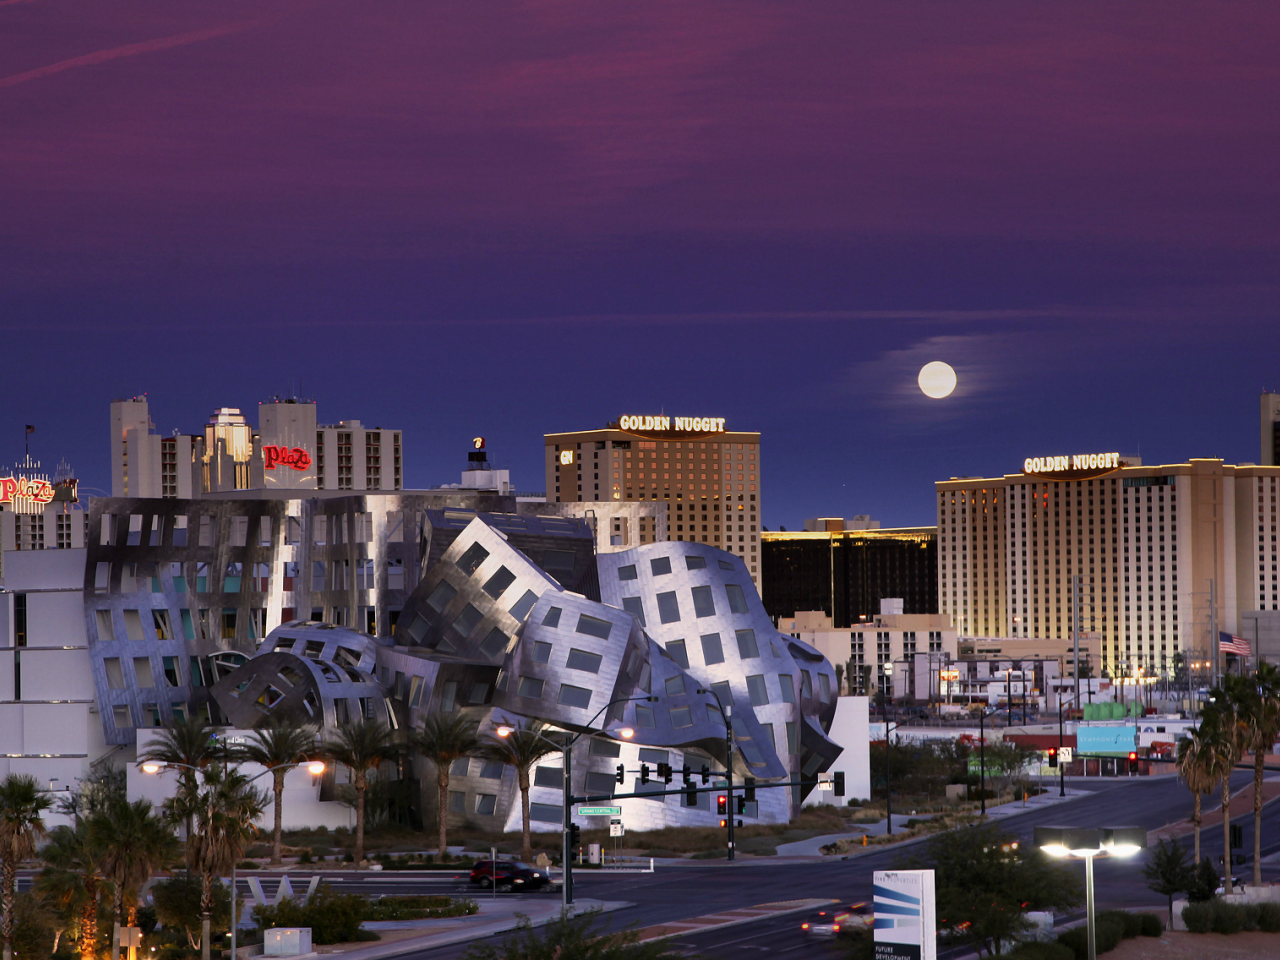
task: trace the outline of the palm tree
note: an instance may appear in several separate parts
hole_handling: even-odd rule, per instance
[[[535,721],[527,724],[519,723],[505,736],[494,736],[485,751],[485,757],[511,766],[516,770],[521,797],[522,813],[522,859],[528,861],[532,857],[530,827],[530,772],[544,756],[560,751],[560,747],[543,736],[546,725]]]
[[[361,720],[355,723],[340,724],[334,737],[324,742],[321,752],[335,762],[347,767],[351,773],[356,796],[356,841],[354,860],[358,865],[364,859],[364,821],[365,795],[368,785],[368,771],[395,757],[400,751],[400,745],[388,727],[381,720]]]
[[[138,757],[138,765],[148,760],[166,764],[182,764],[178,768],[179,790],[189,801],[197,794],[198,787],[195,770],[183,767],[202,769],[212,762],[225,758],[226,750],[217,737],[217,730],[205,721],[195,717],[180,720],[175,719],[159,728],[158,735]],[[186,834],[191,836],[192,824],[189,816],[185,822]]]
[[[256,834],[255,821],[260,818],[267,805],[267,796],[251,787],[249,778],[224,764],[214,763],[202,770],[203,783],[193,798],[175,797],[165,802],[170,816],[174,819],[186,817],[193,822],[194,830],[186,843],[186,861],[189,869],[201,877],[201,894],[202,960],[209,960],[211,918],[214,901],[214,883],[242,858],[245,847]]]
[[[1202,730],[1207,728],[1210,745],[1221,778],[1219,784],[1221,796],[1222,823],[1224,850],[1224,890],[1228,893],[1234,892],[1230,859],[1230,808],[1231,798],[1230,775],[1241,757],[1244,731],[1241,715],[1240,691],[1234,683],[1210,691],[1210,704],[1202,713]]]
[[[248,742],[237,750],[237,758],[258,764],[272,772],[274,800],[273,842],[271,865],[281,865],[282,801],[285,779],[288,770],[316,752],[316,734],[313,727],[284,720],[274,720],[260,726],[247,738]]]
[[[1238,690],[1244,749],[1254,754],[1254,836],[1253,881],[1255,886],[1261,886],[1261,836],[1264,774],[1266,757],[1273,749],[1280,732],[1280,671],[1273,665],[1262,662],[1252,678],[1233,678]]]
[[[137,890],[159,869],[175,857],[179,847],[171,826],[153,812],[151,803],[143,798],[132,803],[121,802],[91,818],[87,825],[91,840],[101,852],[101,863],[104,874],[113,885],[113,910],[114,926],[112,942],[112,960],[119,956],[119,931],[122,926],[132,926],[137,910]],[[131,895],[127,916],[124,902],[127,890]]]
[[[1202,796],[1207,796],[1216,788],[1221,778],[1216,755],[1212,749],[1211,732],[1202,727],[1188,729],[1186,738],[1178,742],[1177,765],[1179,773],[1193,795],[1194,860],[1197,865],[1200,861],[1200,834],[1202,822]]]
[[[35,855],[37,842],[47,834],[41,814],[52,806],[51,798],[40,790],[37,782],[32,776],[10,774],[0,784],[0,908],[0,935],[3,941],[3,960],[12,960],[12,942],[16,893],[16,871],[20,863]]]
[[[438,791],[438,842],[439,856],[444,857],[447,851],[446,834],[449,784],[452,764],[461,758],[473,755],[480,751],[481,744],[476,723],[458,712],[429,716],[413,740],[414,749],[435,766]]]
[[[44,900],[54,905],[64,919],[77,928],[77,943],[81,960],[97,960],[97,918],[102,886],[106,879],[104,875],[102,849],[90,832],[86,822],[80,820],[75,827],[60,826],[51,831],[48,843],[40,853],[47,865],[37,878],[36,889]]]

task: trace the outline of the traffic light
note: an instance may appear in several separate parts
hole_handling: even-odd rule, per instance
[[[673,768],[669,763],[661,762],[657,764],[657,777],[669,785],[673,779]]]
[[[834,796],[842,798],[845,794],[845,773],[842,771],[836,771],[833,775],[833,788]]]
[[[722,817],[719,821],[720,828],[725,829],[728,827],[728,820]]]
[[[710,775],[709,767],[704,764],[701,768],[701,780],[703,785],[708,784]]]
[[[648,784],[650,779],[650,769],[648,764],[641,764],[640,771],[640,780],[641,784]]]
[[[1138,753],[1132,751],[1128,753],[1128,769],[1130,773],[1136,772],[1137,768]]]
[[[575,823],[571,823],[569,826],[569,844],[571,849],[580,845],[580,827]]]
[[[723,817],[728,814],[728,799],[727,795],[717,795],[717,812],[719,816]]]
[[[1058,765],[1058,755],[1056,747],[1050,747],[1047,752],[1048,754],[1048,766],[1055,769]]]
[[[737,814],[744,815],[747,813],[747,805],[748,801],[745,796],[737,797]]]
[[[1233,849],[1243,849],[1244,845],[1243,832],[1243,826],[1238,824],[1232,824],[1230,827],[1230,847]]]
[[[684,796],[684,806],[689,807],[697,807],[697,788],[691,781],[687,786]]]
[[[689,785],[692,780],[690,766],[686,763],[682,769],[682,780],[685,785]]]
[[[747,776],[744,780],[744,801],[756,801],[755,786],[755,779]],[[746,812],[742,810],[738,812]]]
[[[625,782],[625,765],[619,764],[616,769],[615,780],[620,785]]]

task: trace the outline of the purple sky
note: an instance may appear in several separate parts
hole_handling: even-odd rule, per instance
[[[541,433],[595,426],[624,413],[725,416],[730,427],[764,432],[765,523],[797,526],[805,516],[870,513],[886,523],[932,522],[932,481],[952,475],[1014,472],[1026,455],[1118,450],[1154,462],[1201,456],[1258,459],[1257,393],[1280,386],[1280,161],[1280,9],[1273,4],[777,3],[235,2],[0,0],[0,403],[0,463],[20,456],[23,423],[37,424],[32,451],[48,464],[67,456],[87,486],[106,487],[109,399],[147,391],[158,429],[195,432],[211,409],[296,390],[319,400],[322,421],[348,417],[405,429],[409,485],[456,481],[468,438],[482,433],[522,488],[542,487]],[[948,401],[927,401],[913,384],[919,366],[936,358],[955,365],[962,385]]]

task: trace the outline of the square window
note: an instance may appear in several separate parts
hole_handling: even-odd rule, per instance
[[[450,776],[465,776],[469,775],[470,758],[464,757],[455,760],[450,766]]]
[[[744,593],[742,587],[736,584],[726,584],[725,588],[731,612],[736,613],[748,613],[748,608]]]
[[[561,608],[552,606],[548,610],[542,622],[542,625],[552,628],[558,627],[562,611]]]
[[[476,813],[479,815],[493,815],[496,810],[496,795],[481,794],[476,797]]]
[[[689,668],[688,656],[685,641],[683,640],[677,640],[673,641],[668,641],[665,647],[666,651],[676,663],[686,670]]]
[[[563,816],[563,811],[561,807],[555,805],[539,803],[530,803],[530,821],[558,824],[562,824]]]
[[[716,611],[710,586],[692,587],[692,594],[695,612],[695,616],[699,618],[714,616]]]
[[[489,551],[478,543],[473,543],[463,554],[457,564],[460,569],[469,576],[473,574],[489,555]]]
[[[578,708],[587,708],[591,702],[592,690],[562,683],[559,693],[558,702],[563,705]]]
[[[736,635],[739,651],[740,658],[744,659],[759,658],[759,653],[754,632],[750,629],[736,631]]]
[[[655,724],[653,708],[642,706],[635,707],[636,723],[637,727],[644,728],[654,728]]]
[[[597,795],[612,795],[617,787],[617,781],[613,774],[601,772],[587,772],[585,780],[585,785],[588,794]]]
[[[575,648],[571,650],[566,663],[566,668],[581,670],[595,674],[599,672],[602,660],[600,655],[581,650]]]
[[[532,591],[526,591],[516,603],[509,610],[510,615],[521,622],[527,617],[537,600],[536,594]],[[558,608],[552,608],[556,613],[557,623],[558,621]]]
[[[490,596],[496,599],[515,581],[516,575],[503,565],[483,586],[483,590]]]
[[[521,676],[519,682],[517,693],[519,696],[534,699],[538,699],[542,698],[544,681],[540,679],[531,677]]]
[[[612,624],[608,621],[593,617],[582,613],[578,620],[576,632],[601,639],[608,639],[611,631]]]
[[[766,705],[770,702],[765,681],[764,675],[755,675],[746,677],[750,700],[753,706],[761,706]]]
[[[449,811],[452,813],[465,813],[465,791],[450,791],[449,798]]]
[[[670,711],[670,715],[672,726],[676,728],[680,728],[691,727],[693,724],[690,707],[686,706],[673,708]]]
[[[705,569],[706,565],[705,557],[690,555],[685,557],[687,570]]]
[[[788,674],[780,674],[779,679],[782,701],[788,703],[795,703],[795,698],[794,681],[792,676]]]
[[[719,568],[731,571],[735,569],[734,564],[730,561],[723,559],[718,559]]]
[[[539,766],[535,768],[534,786],[553,788],[559,790],[563,790],[563,767]]]
[[[621,746],[618,741],[596,737],[591,739],[589,751],[592,756],[598,756],[612,758],[620,758]]]
[[[683,675],[676,675],[668,678],[665,682],[665,692],[667,696],[681,696],[685,694],[684,680]]]
[[[724,662],[724,657],[720,637],[718,633],[700,636],[705,665],[711,665]]]
[[[510,639],[504,632],[497,628],[493,628],[480,646],[481,651],[490,657],[495,657],[501,654],[505,651]]]
[[[623,566],[618,568],[618,579],[621,581],[637,580],[637,569],[634,564]]]
[[[453,629],[457,631],[460,636],[465,638],[471,633],[483,618],[483,614],[473,604],[467,604],[452,624]]]
[[[672,570],[669,557],[651,558],[651,571],[652,575],[657,576],[670,574]]]
[[[457,589],[443,579],[427,598],[427,605],[437,612],[442,612],[457,593]]]
[[[665,624],[680,621],[680,614],[676,592],[670,591],[657,594],[657,599],[660,621]]]
[[[552,645],[549,643],[535,641],[533,647],[533,661],[536,663],[548,663],[552,649]]]
[[[645,619],[641,597],[635,597],[623,598],[623,609],[635,617],[643,628],[647,625]]]

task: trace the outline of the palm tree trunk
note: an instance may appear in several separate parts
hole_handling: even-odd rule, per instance
[[[364,860],[364,826],[365,794],[367,787],[367,778],[362,771],[356,778],[356,842],[354,860],[357,866]]]
[[[82,909],[80,923],[80,935],[78,945],[81,960],[96,960],[97,954],[97,913],[98,899],[95,884],[86,884],[90,895]]]
[[[122,924],[124,884],[117,875],[114,883],[113,900],[113,927],[111,953],[112,960],[119,960],[120,954],[120,937]]]
[[[1230,802],[1231,798],[1230,785],[1230,771],[1223,776],[1221,787],[1221,798],[1223,821],[1222,825],[1224,842],[1224,892],[1229,893],[1234,892],[1232,882],[1230,839]]]
[[[273,771],[274,809],[273,843],[271,865],[282,865],[282,799],[284,784],[285,771]]]
[[[529,863],[532,859],[530,821],[530,780],[527,768],[521,768],[519,772],[519,787],[521,794],[522,818],[522,861]]]
[[[438,855],[442,861],[447,858],[446,835],[448,804],[449,770],[448,766],[443,763],[437,763],[438,804]]]
[[[211,941],[211,914],[213,897],[212,892],[212,877],[205,871],[201,879],[202,884],[201,901],[201,960],[210,960]]]
[[[1202,808],[1201,795],[1198,790],[1193,793],[1193,815],[1192,819],[1194,830],[1194,863],[1198,865],[1201,857],[1200,848],[1200,836],[1202,820]]]
[[[1266,753],[1260,745],[1255,751],[1254,790],[1253,885],[1260,887],[1262,883],[1261,872],[1261,834],[1262,820],[1264,768]]]
[[[5,857],[0,878],[0,903],[3,907],[3,915],[0,924],[0,935],[3,941],[3,960],[12,960],[12,940],[14,921],[16,870],[16,863],[10,857]]]

